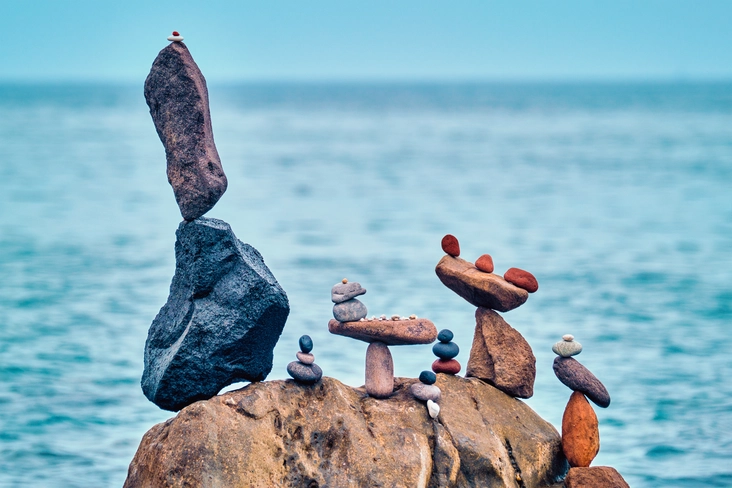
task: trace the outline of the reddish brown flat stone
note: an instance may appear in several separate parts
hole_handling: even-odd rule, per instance
[[[512,310],[525,303],[528,298],[528,292],[508,282],[501,277],[497,275],[480,271],[471,263],[460,258],[449,256],[444,256],[437,265],[435,272],[443,284],[476,307],[482,307],[505,312]]]
[[[571,467],[588,467],[599,451],[600,445],[598,420],[592,407],[581,392],[573,392],[563,414],[562,423],[562,447],[565,455]]]
[[[504,275],[504,279],[520,288],[525,290],[530,293],[533,293],[537,291],[539,286],[537,280],[530,272],[517,268],[509,268]]]
[[[629,488],[628,484],[622,477],[618,471],[611,467],[603,466],[595,467],[574,467],[570,469],[565,479],[565,484],[566,488]]]
[[[144,94],[158,134],[165,148],[167,163],[167,175],[183,218],[189,221],[200,217],[213,207],[226,190],[227,182],[214,142],[210,114],[206,81],[187,48],[182,42],[172,42],[159,53],[145,82]]]
[[[457,360],[453,359],[446,360],[438,359],[433,362],[431,367],[433,372],[438,373],[450,374],[454,375],[458,373],[461,369],[461,365]]]
[[[475,333],[469,359],[466,370],[466,377],[476,377],[489,383],[513,397],[528,398],[533,395],[533,388],[536,372],[535,364],[536,360],[530,346],[520,333],[511,327],[497,312],[484,308],[478,308],[476,312],[476,324]]]
[[[441,242],[441,246],[444,252],[451,256],[456,257],[460,255],[460,251],[459,242],[456,237],[450,234],[446,234],[443,238]]]
[[[399,345],[428,344],[434,342],[437,336],[437,329],[430,320],[419,318],[421,319],[400,320],[396,321],[390,320],[369,320],[349,322],[339,322],[331,318],[328,324],[329,331],[334,334],[346,336],[369,343],[382,342],[388,345]]]
[[[482,254],[475,262],[475,267],[481,271],[488,273],[493,273],[494,269],[494,265],[492,257],[488,254]]]

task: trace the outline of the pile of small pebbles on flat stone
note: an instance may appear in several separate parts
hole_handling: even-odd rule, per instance
[[[432,365],[432,370],[436,373],[452,374],[453,375],[457,374],[461,369],[460,363],[454,359],[459,354],[459,348],[456,344],[452,342],[453,336],[452,330],[444,329],[438,333],[438,343],[433,346],[433,352],[438,358]]]
[[[333,311],[334,318],[340,322],[349,322],[361,320],[367,316],[368,312],[367,308],[362,302],[355,298],[366,293],[366,289],[362,288],[360,284],[356,282],[349,283],[347,279],[344,278],[341,283],[334,285],[331,291],[331,299],[334,304]]]
[[[313,347],[312,339],[307,335],[302,335],[299,340],[300,351],[296,353],[297,361],[289,363],[287,367],[287,372],[296,382],[306,384],[313,384],[318,382],[322,377],[322,371],[320,367],[314,363],[314,356],[311,352]]]

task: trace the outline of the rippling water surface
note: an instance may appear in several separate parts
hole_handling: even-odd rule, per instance
[[[289,296],[292,312],[276,350],[272,379],[284,378],[301,333],[314,337],[316,361],[327,374],[355,386],[362,384],[366,344],[327,333],[330,286],[344,277],[362,282],[370,314],[417,314],[454,331],[463,366],[467,363],[474,326],[474,308],[440,284],[434,273],[444,233],[458,236],[466,260],[490,253],[500,274],[512,266],[532,271],[541,287],[524,306],[503,316],[528,339],[537,357],[535,396],[526,402],[557,428],[570,393],[553,375],[551,345],[564,333],[573,333],[585,348],[579,359],[603,381],[614,398],[609,409],[598,409],[602,448],[594,464],[615,466],[634,487],[732,486],[732,192],[732,85],[359,85],[210,86],[215,141],[229,179],[229,190],[209,215],[228,221],[239,238],[257,247]],[[174,232],[181,218],[166,180],[164,154],[138,86],[0,86],[0,486],[120,486],[143,433],[171,415],[146,400],[139,386],[147,328],[166,298],[174,267]],[[396,375],[415,377],[434,360],[429,346],[393,347]]]

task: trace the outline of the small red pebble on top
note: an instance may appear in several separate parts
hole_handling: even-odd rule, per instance
[[[475,261],[475,265],[478,270],[488,273],[492,273],[494,270],[494,264],[491,256],[487,254],[483,254]]]
[[[174,36],[180,36],[179,32],[177,31],[173,31],[172,34]]]
[[[460,250],[459,243],[456,237],[450,234],[446,234],[442,239],[441,244],[443,251],[451,256],[456,257],[460,255]]]
[[[530,293],[535,293],[538,289],[538,282],[534,276],[527,271],[517,268],[509,268],[504,275],[504,279],[518,287],[523,289]]]

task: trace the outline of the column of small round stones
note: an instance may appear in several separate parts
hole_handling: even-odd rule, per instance
[[[320,367],[314,363],[315,358],[311,352],[313,348],[313,343],[311,338],[307,335],[302,335],[299,340],[300,351],[295,354],[298,360],[288,364],[287,369],[288,374],[297,382],[305,384],[313,384],[319,381],[322,377],[322,371]]]
[[[438,403],[441,397],[441,390],[435,384],[437,378],[435,373],[431,371],[422,371],[419,377],[419,383],[415,383],[411,385],[410,389],[414,397],[419,400],[426,402],[428,412],[431,418],[437,418],[440,410]]]
[[[602,383],[587,369],[572,357],[582,352],[582,346],[571,334],[563,335],[562,341],[556,343],[551,349],[558,355],[554,362],[554,370],[557,377],[561,382],[574,391],[565,409],[562,421],[562,448],[571,467],[589,467],[599,450],[599,429],[597,417],[587,398],[604,408],[610,404],[610,396]]]
[[[331,291],[331,299],[334,304],[333,311],[334,318],[340,322],[348,322],[357,321],[367,316],[368,312],[367,307],[355,297],[365,294],[367,290],[361,286],[358,282],[349,282],[345,277],[342,282],[334,285]]]
[[[440,341],[433,346],[432,351],[439,358],[433,362],[431,368],[434,373],[441,373],[455,375],[460,371],[461,367],[460,363],[454,359],[459,353],[459,347],[452,341],[453,337],[453,333],[448,329],[444,329],[439,332],[437,339]]]

